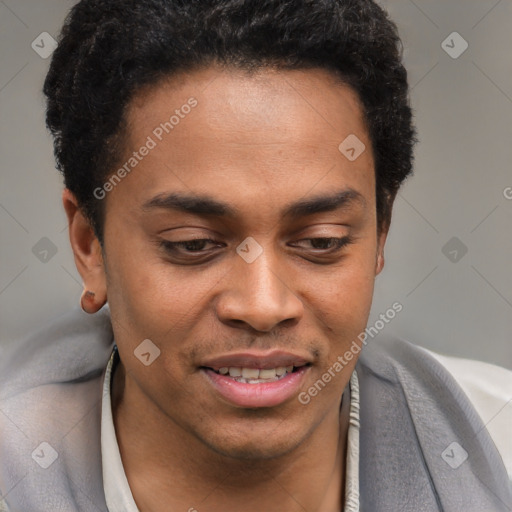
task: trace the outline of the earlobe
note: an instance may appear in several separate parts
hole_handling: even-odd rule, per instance
[[[62,196],[63,204],[68,220],[69,236],[77,269],[81,276],[84,284],[84,290],[80,302],[82,309],[88,313],[94,313],[101,309],[107,300],[106,277],[101,245],[95,234],[90,222],[81,210],[75,197],[69,189],[65,189]]]
[[[89,314],[93,314],[100,310],[106,302],[106,293],[104,299],[97,300],[95,293],[89,290],[84,289],[80,299],[80,303],[81,309],[85,312]]]
[[[378,275],[383,270],[385,262],[384,253],[384,248],[387,236],[387,231],[380,233],[378,238],[377,251],[376,266],[375,271],[375,275]]]
[[[377,257],[376,268],[376,275],[380,274],[384,266],[385,261],[384,259],[383,248],[381,251],[380,249]]]

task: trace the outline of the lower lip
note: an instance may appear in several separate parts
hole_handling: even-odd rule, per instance
[[[279,380],[267,383],[250,384],[238,382],[231,378],[217,373],[209,369],[201,369],[215,389],[229,402],[235,406],[247,408],[274,407],[283,403],[298,393],[301,387],[305,375],[309,368],[307,365],[292,373],[287,374]]]

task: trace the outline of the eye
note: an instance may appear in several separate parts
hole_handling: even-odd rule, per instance
[[[191,239],[193,240],[188,240],[172,242],[167,240],[162,241],[161,244],[164,248],[164,249],[172,254],[203,254],[210,251],[205,249],[208,245],[216,247],[219,247],[221,244],[210,239]]]
[[[309,240],[311,242],[311,246],[315,249],[320,249],[325,250],[332,249],[336,249],[342,246],[345,242],[340,238],[314,238]]]
[[[353,239],[349,236],[340,237],[325,237],[302,239],[292,245],[299,246],[306,249],[312,249],[315,253],[322,252],[332,253],[337,252],[349,244],[353,243]],[[307,244],[304,247],[304,241]]]
[[[160,245],[165,251],[170,261],[174,263],[184,265],[188,264],[201,263],[208,261],[217,255],[224,245],[208,238],[196,238],[189,240],[181,240],[174,242],[167,240],[161,240]]]
[[[299,249],[298,257],[319,265],[324,265],[334,263],[343,258],[347,254],[342,250],[355,241],[350,235],[342,237],[325,237],[305,238],[291,244],[295,248]]]

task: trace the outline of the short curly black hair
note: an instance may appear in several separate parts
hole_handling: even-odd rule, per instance
[[[72,8],[65,21],[44,84],[44,93],[47,98],[46,124],[54,137],[54,151],[58,169],[63,173],[65,186],[73,192],[82,210],[90,221],[100,242],[103,236],[103,208],[92,192],[102,185],[113,171],[122,151],[127,107],[136,92],[181,71],[188,71],[215,64],[250,70],[268,67],[283,69],[323,68],[330,71],[355,90],[362,104],[375,160],[377,217],[379,229],[389,224],[394,197],[404,179],[412,172],[413,148],[416,141],[408,92],[407,74],[402,62],[402,47],[396,26],[373,0],[81,0]]]

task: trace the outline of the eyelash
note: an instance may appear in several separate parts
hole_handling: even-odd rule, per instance
[[[175,251],[179,248],[186,248],[187,245],[192,244],[199,242],[208,242],[216,245],[220,245],[212,239],[192,239],[190,240],[174,242],[168,241],[166,240],[161,242],[161,245],[167,250],[171,252]],[[190,251],[190,254],[198,253],[201,251]]]
[[[354,242],[353,238],[347,235],[343,237],[321,237],[307,238],[298,241],[308,240],[306,241],[334,241],[335,243],[334,248],[328,249],[315,249],[313,250],[326,251],[330,253],[336,252],[340,250],[350,244]]]
[[[183,241],[172,242],[167,240],[161,241],[161,246],[168,252],[174,255],[181,249],[184,249],[186,255],[199,255],[204,254],[209,251],[198,250],[194,251],[186,251],[186,247],[192,244],[200,242],[203,243],[210,243],[219,246],[219,243],[214,240],[205,238],[206,239],[194,239]],[[324,249],[319,249],[311,248],[315,251],[320,251],[313,254],[328,254],[328,255],[339,252],[340,250],[353,243],[354,239],[349,235],[342,237],[316,237],[302,239],[297,242],[308,241],[335,241],[334,248]]]

